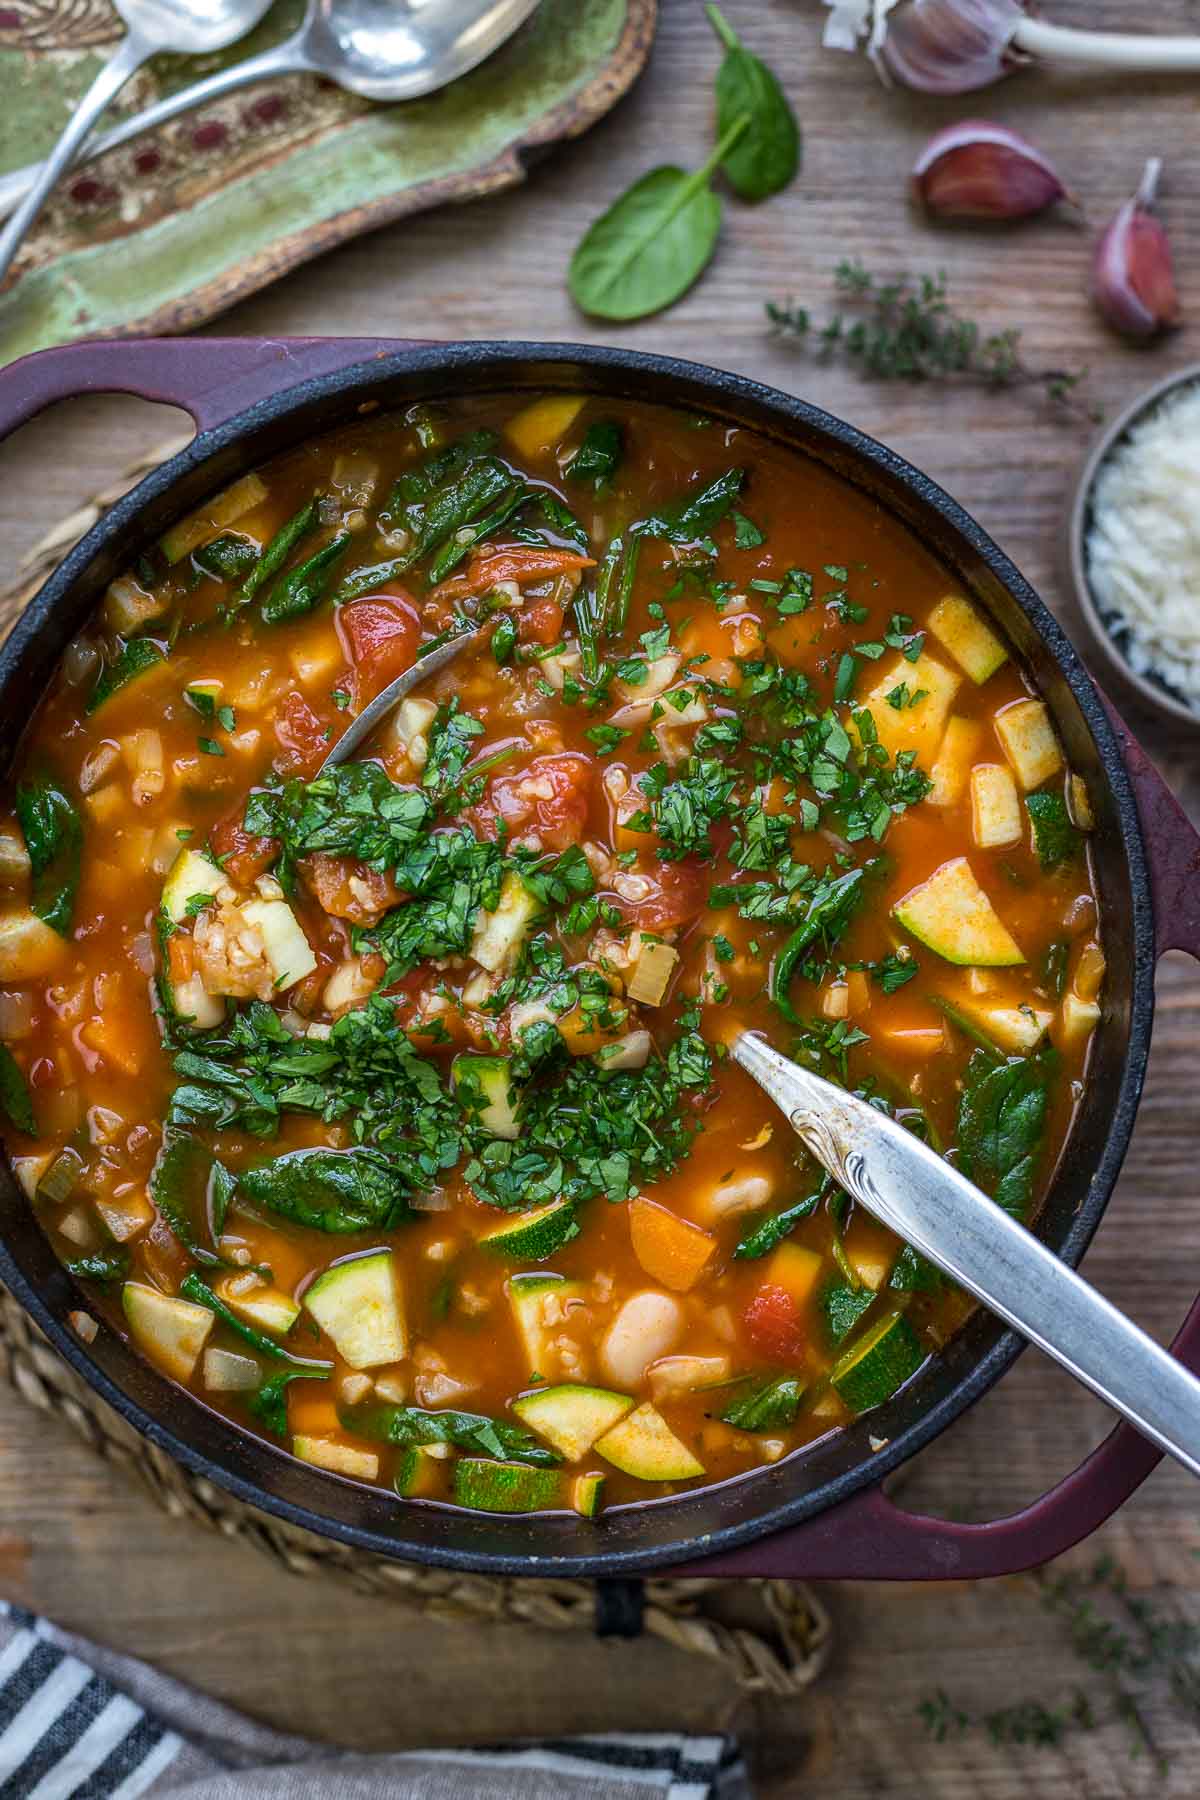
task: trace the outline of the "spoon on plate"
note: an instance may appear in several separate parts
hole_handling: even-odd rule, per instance
[[[500,47],[535,10],[539,0],[310,0],[300,28],[283,43],[228,67],[164,99],[84,144],[77,160],[84,163],[191,109],[268,78],[300,73],[317,73],[346,90],[373,101],[411,100],[434,92],[470,71]],[[29,165],[0,177],[0,218],[10,213],[43,172],[39,165]],[[254,12],[246,31],[263,15],[270,0],[216,0],[220,4]],[[73,138],[75,148],[81,143],[82,132]],[[127,10],[136,0],[124,0]]]
[[[250,31],[266,13],[271,0],[113,0],[117,11],[128,28],[125,37],[83,96],[48,160],[28,173],[22,200],[0,238],[0,281],[4,277],[23,240],[61,174],[70,166],[93,124],[132,75],[152,56],[166,50],[186,54],[208,53],[228,47]]]
[[[730,1054],[779,1106],[814,1157],[858,1203],[1055,1360],[1191,1472],[1200,1475],[1200,1381],[1014,1219],[913,1134],[864,1101],[785,1058],[756,1033],[743,1032],[730,1046]]]

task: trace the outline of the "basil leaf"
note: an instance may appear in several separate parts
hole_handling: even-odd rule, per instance
[[[565,470],[566,477],[572,481],[589,482],[598,493],[611,479],[621,459],[623,446],[623,437],[620,425],[608,420],[597,420],[589,426],[578,449]]]
[[[722,135],[743,117],[749,117],[749,127],[722,160],[721,169],[741,199],[756,203],[782,190],[797,176],[800,160],[800,133],[794,114],[776,76],[757,56],[745,49],[714,3],[705,7],[710,23],[727,50],[715,83],[718,114],[718,132]]]
[[[28,775],[17,787],[15,809],[30,858],[33,877],[30,902],[33,911],[62,936],[69,934],[79,879],[83,836],[82,824],[75,807],[48,770]]]
[[[720,228],[723,206],[709,185],[711,175],[749,126],[748,115],[727,131],[706,163],[692,175],[672,164],[653,169],[634,183],[586,232],[571,260],[567,282],[572,296],[583,312],[620,322],[645,317],[673,303],[693,284],[712,256]]]
[[[241,1173],[237,1183],[250,1200],[302,1225],[334,1234],[376,1229],[389,1230],[410,1216],[405,1197],[407,1187],[400,1172],[383,1157],[365,1149],[345,1151],[309,1149],[285,1153],[272,1161]]]
[[[557,1467],[561,1459],[541,1444],[527,1430],[487,1416],[447,1409],[430,1410],[408,1407],[371,1405],[345,1410],[340,1416],[346,1429],[371,1439],[404,1448],[439,1442],[501,1461],[517,1461],[536,1467]]]
[[[780,1376],[741,1390],[728,1404],[719,1416],[722,1420],[738,1429],[754,1433],[790,1426],[795,1421],[805,1385],[794,1377]]]
[[[0,1043],[0,1108],[17,1128],[28,1135],[35,1136],[37,1131],[31,1098],[23,1073],[7,1045]]]

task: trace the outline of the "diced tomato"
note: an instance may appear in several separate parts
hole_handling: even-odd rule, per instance
[[[744,1319],[747,1334],[757,1350],[771,1362],[784,1362],[794,1360],[802,1353],[805,1345],[805,1335],[795,1299],[784,1287],[764,1282],[746,1307]]]
[[[246,887],[270,868],[278,852],[278,843],[274,838],[250,833],[245,830],[242,823],[244,807],[240,804],[236,812],[227,815],[214,826],[210,835],[213,851],[233,882]]]
[[[394,679],[413,664],[420,638],[420,625],[417,611],[407,596],[368,595],[344,604],[337,612],[337,630],[343,648],[355,671],[355,703],[360,709]]]
[[[390,874],[378,871],[353,858],[319,852],[302,859],[299,866],[302,877],[326,914],[361,925],[374,925],[385,912],[398,903],[402,896]]]
[[[502,582],[514,582],[522,587],[594,566],[594,559],[578,553],[550,546],[508,545],[486,548],[473,554],[466,573],[449,577],[434,590],[437,598],[452,601],[487,592]]]
[[[286,695],[274,725],[276,737],[280,746],[280,753],[275,759],[275,766],[283,774],[312,778],[330,747],[325,735],[326,728],[302,696],[293,690]]]
[[[194,945],[190,932],[174,930],[167,941],[167,957],[170,980],[174,986],[179,986],[191,978],[195,968]]]
[[[493,775],[486,796],[472,815],[479,834],[490,839],[497,837],[497,817],[507,825],[511,838],[535,833],[544,848],[561,851],[578,844],[583,835],[590,808],[595,766],[589,758],[574,753],[536,757],[520,771]]]
[[[519,641],[547,646],[558,643],[563,636],[564,610],[561,604],[549,597],[532,601],[519,610],[517,620]]]
[[[652,883],[651,891],[642,898],[631,900],[617,896],[617,903],[629,923],[648,930],[661,931],[685,925],[698,917],[705,907],[714,876],[712,864],[690,856],[678,862],[657,864],[656,873],[643,877]]]

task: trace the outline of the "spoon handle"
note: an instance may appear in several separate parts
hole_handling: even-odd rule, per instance
[[[236,63],[166,97],[141,112],[129,116],[108,131],[89,137],[85,143],[77,136],[73,160],[77,165],[89,162],[188,111],[253,83],[284,74],[301,72],[308,66],[301,53],[298,35],[255,56]],[[34,162],[0,176],[0,220],[11,215],[41,179],[45,165]]]
[[[476,636],[476,627],[463,630],[423,653],[413,665],[390,683],[351,721],[346,730],[329,751],[316,773],[321,774],[349,759],[380,722],[420,683],[452,662],[466,643]]]
[[[50,156],[41,166],[29,191],[0,236],[0,282],[5,275],[26,235],[60,176],[68,168],[95,121],[134,73],[155,52],[155,46],[131,31],[127,34],[80,101]]]
[[[731,1047],[731,1055],[780,1107],[813,1155],[855,1200],[1034,1343],[1194,1474],[1200,1474],[1200,1381],[1014,1219],[913,1134],[865,1102],[789,1061],[755,1034],[743,1033]]]

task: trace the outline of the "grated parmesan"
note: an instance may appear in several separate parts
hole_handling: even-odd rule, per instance
[[[1094,485],[1087,543],[1088,581],[1099,612],[1129,664],[1137,673],[1164,681],[1200,713],[1200,383],[1187,383],[1133,427],[1103,462]]]

